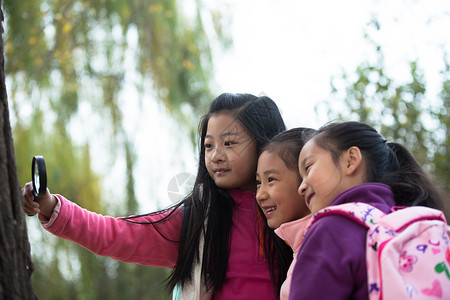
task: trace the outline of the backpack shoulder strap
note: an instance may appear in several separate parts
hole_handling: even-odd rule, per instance
[[[307,227],[311,227],[315,222],[323,217],[330,215],[341,215],[351,219],[365,227],[370,228],[374,226],[381,218],[385,216],[385,213],[373,206],[369,204],[358,202],[351,202],[353,203],[348,203],[326,207],[315,214],[309,226]]]
[[[415,206],[411,207],[394,207],[393,212],[387,215],[379,220],[379,224],[383,225],[395,231],[400,231],[402,230],[411,224],[418,221],[431,220],[438,220],[447,223],[446,219],[442,211],[435,209],[427,207],[421,206]]]

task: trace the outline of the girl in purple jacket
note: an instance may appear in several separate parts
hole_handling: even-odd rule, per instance
[[[445,211],[446,196],[442,191],[432,184],[431,180],[406,148],[398,143],[389,143],[373,128],[363,123],[355,122],[344,122],[325,125],[307,141],[299,156],[299,170],[303,180],[298,191],[305,199],[307,205],[313,214],[328,206],[352,202],[363,202],[375,206],[388,214],[392,206],[411,206],[418,205],[432,207]],[[334,215],[321,219],[314,223],[306,233],[294,268],[289,299],[330,299],[339,300],[356,299],[360,300],[369,299],[367,280],[367,272],[365,256],[367,229],[346,217]]]

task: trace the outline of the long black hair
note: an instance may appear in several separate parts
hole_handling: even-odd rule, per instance
[[[398,143],[388,142],[373,128],[365,123],[357,122],[336,122],[327,124],[321,128],[311,137],[318,146],[328,151],[332,154],[333,159],[336,163],[341,153],[353,146],[358,147],[363,155],[367,170],[365,181],[370,182],[379,182],[389,185],[394,194],[396,205],[401,206],[413,206],[418,205],[432,207],[443,211],[449,217],[447,210],[448,199],[443,191],[434,184],[429,176],[420,166],[416,160],[406,147]]]
[[[277,106],[270,98],[264,96],[260,97],[248,94],[231,94],[225,93],[216,98],[211,104],[208,113],[203,116],[199,125],[200,140],[198,172],[192,193],[183,201],[184,211],[177,262],[175,267],[169,278],[168,287],[172,288],[177,284],[183,285],[192,279],[191,274],[194,265],[199,259],[199,243],[201,234],[204,233],[204,244],[202,264],[202,278],[208,289],[212,287],[216,290],[220,290],[223,285],[228,264],[230,235],[232,223],[232,212],[234,201],[225,190],[218,187],[209,175],[205,163],[205,154],[204,141],[207,130],[208,121],[212,115],[222,112],[231,113],[252,137],[256,144],[258,152],[273,136],[285,130],[285,126]],[[287,249],[278,238],[274,236],[273,232],[266,230],[269,242],[274,242],[274,247],[265,247],[272,278],[278,289],[283,280],[275,277],[274,269],[276,265],[274,256],[278,253],[278,266],[281,268],[278,273],[285,276],[287,268],[283,262],[285,254],[279,253]],[[208,218],[206,227],[204,221]],[[274,249],[280,248],[280,251],[274,251]]]
[[[234,201],[227,191],[218,187],[208,173],[205,162],[205,148],[204,143],[208,122],[212,115],[224,112],[234,117],[244,128],[248,132],[255,142],[258,154],[263,146],[273,137],[286,129],[285,125],[278,108],[273,100],[265,96],[258,97],[250,94],[236,94],[224,93],[213,100],[208,111],[202,118],[198,128],[200,137],[198,170],[194,187],[191,193],[179,203],[167,210],[175,211],[178,207],[183,206],[183,218],[180,237],[177,261],[175,267],[167,280],[167,287],[172,290],[176,285],[182,286],[192,280],[192,271],[196,263],[202,264],[202,279],[207,288],[213,288],[217,291],[221,289],[223,285],[228,264],[230,236]],[[287,270],[292,259],[292,251],[266,224],[264,230],[264,249],[275,291],[278,295],[282,283],[286,277]],[[204,237],[203,256],[201,263],[199,245],[202,233]]]

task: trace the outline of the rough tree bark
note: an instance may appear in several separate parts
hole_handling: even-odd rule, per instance
[[[37,298],[34,294],[31,279],[31,274],[33,270],[30,253],[30,246],[27,234],[25,218],[23,207],[19,181],[17,175],[12,134],[10,123],[7,97],[5,81],[5,68],[3,34],[4,30],[3,25],[4,17],[2,9],[2,0],[0,0],[0,14],[1,18],[0,27],[0,126],[0,234],[0,299],[33,299]]]

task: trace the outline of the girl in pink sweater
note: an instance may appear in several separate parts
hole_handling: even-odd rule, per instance
[[[285,126],[276,104],[268,97],[258,97],[247,94],[222,94],[211,103],[209,111],[201,120],[199,128],[201,138],[198,171],[194,188],[184,200],[170,208],[159,212],[127,218],[114,218],[87,211],[59,195],[46,194],[33,203],[32,184],[28,182],[23,189],[25,212],[29,215],[38,214],[45,229],[60,237],[73,241],[95,253],[123,261],[155,266],[174,268],[167,282],[170,289],[178,287],[182,290],[174,295],[182,299],[277,299],[280,287],[292,257],[292,251],[265,226],[255,201],[255,176],[257,155],[262,147],[274,136],[284,130]]]

